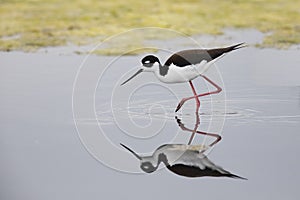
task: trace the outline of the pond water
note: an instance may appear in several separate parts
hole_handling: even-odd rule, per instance
[[[194,109],[196,104],[192,101],[187,102],[177,114],[174,111],[180,99],[192,94],[188,84],[167,85],[159,83],[152,74],[142,74],[127,85],[120,87],[120,83],[136,70],[142,56],[128,56],[119,58],[100,76],[100,68],[111,61],[113,57],[99,56],[90,56],[84,64],[89,69],[78,74],[78,68],[86,56],[73,54],[59,55],[55,52],[43,53],[24,53],[18,52],[0,53],[1,60],[0,97],[1,122],[0,159],[0,195],[1,199],[21,199],[25,200],[44,199],[155,199],[193,199],[197,198],[218,199],[298,199],[300,195],[298,188],[300,163],[298,158],[300,137],[300,107],[299,50],[279,50],[248,47],[224,56],[207,75],[223,86],[223,92],[212,97],[202,98],[198,124]],[[153,173],[146,174],[140,169],[139,160],[118,144],[122,143],[143,155],[149,155],[162,144],[188,144],[192,132],[182,130],[178,123],[178,119],[188,128],[193,130],[196,122],[199,131],[214,133],[220,135],[223,139],[205,152],[210,161],[232,173],[247,178],[248,180],[234,179],[226,177],[211,177],[189,178],[177,175],[162,167]],[[208,146],[216,138],[196,133],[191,143]],[[198,91],[204,92],[211,88],[200,78],[194,81]],[[163,61],[167,58],[167,52],[156,52]],[[78,79],[73,89],[76,74]],[[188,49],[188,43],[183,47]],[[81,82],[80,76],[84,77]]]

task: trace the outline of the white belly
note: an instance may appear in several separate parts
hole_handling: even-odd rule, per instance
[[[155,73],[159,80],[166,83],[180,83],[187,82],[196,78],[204,73],[210,67],[212,63],[207,63],[206,61],[202,61],[202,62],[196,65],[192,65],[183,67],[179,67],[172,64],[169,67],[168,73],[164,76],[160,75],[159,72],[157,72]]]

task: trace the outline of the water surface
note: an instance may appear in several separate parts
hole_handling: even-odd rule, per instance
[[[0,199],[46,199],[97,199],[101,198],[118,199],[122,198],[141,199],[165,198],[172,199],[192,199],[196,198],[221,199],[298,199],[299,168],[300,116],[299,61],[299,50],[288,50],[258,49],[251,47],[228,55],[218,62],[217,66],[224,82],[226,98],[220,94],[212,104],[209,97],[203,98],[200,113],[201,123],[198,130],[217,132],[222,136],[222,140],[209,152],[209,159],[233,173],[248,178],[248,181],[225,178],[205,178],[191,179],[178,176],[163,169],[151,174],[145,174],[140,171],[136,173],[126,173],[111,169],[95,159],[86,149],[80,141],[73,121],[72,104],[72,88],[79,64],[85,56],[77,55],[58,55],[54,53],[1,53],[0,104],[1,115],[0,176]],[[163,143],[171,143],[175,135],[183,143],[188,143],[191,134],[181,130],[176,121],[175,115],[189,128],[194,128],[195,123],[194,102],[185,103],[181,113],[175,114],[174,110],[180,97],[192,95],[188,85],[174,86],[174,94],[157,84],[151,74],[146,74],[139,78],[154,83],[141,88],[133,95],[129,105],[120,98],[120,105],[114,105],[115,110],[111,110],[110,94],[115,85],[116,80],[120,81],[123,74],[136,66],[142,56],[121,57],[122,69],[120,73],[113,66],[102,83],[95,89],[95,118],[83,117],[78,119],[87,129],[99,123],[112,143],[118,148],[121,141],[139,152],[149,153]],[[130,136],[115,124],[113,111],[119,114],[120,119],[125,118],[129,110],[135,123],[142,127],[148,125],[150,117],[158,122],[165,121],[163,129],[154,136],[144,128],[142,134],[146,134],[148,139],[140,139],[135,131]],[[127,151],[122,151],[122,162],[134,170],[140,170],[138,162]],[[96,70],[105,60],[110,61],[109,57],[90,56],[87,65]],[[192,143],[208,144],[211,139],[197,134]],[[206,86],[201,79],[195,81],[200,91],[206,91]],[[215,121],[221,120],[217,127],[209,126],[211,115],[216,116]],[[96,145],[95,150],[99,149],[104,154],[110,154],[104,149]],[[87,77],[98,77],[91,69]],[[157,52],[165,60],[164,52]],[[124,87],[122,90],[125,94],[129,89]],[[149,109],[153,103],[160,105]],[[226,102],[226,111],[221,110]],[[215,109],[211,110],[211,106],[215,104]]]

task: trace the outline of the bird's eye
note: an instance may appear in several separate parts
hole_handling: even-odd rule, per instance
[[[149,169],[149,167],[150,167],[148,163],[144,163],[144,165],[143,163],[141,167],[145,169]]]
[[[141,167],[142,170],[149,173],[154,171],[155,170],[153,166],[150,162],[146,162],[142,163],[140,167]]]

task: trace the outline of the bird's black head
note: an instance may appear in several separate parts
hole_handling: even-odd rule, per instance
[[[141,62],[142,62],[143,66],[148,68],[152,67],[155,63],[160,64],[160,62],[158,58],[156,56],[152,55],[148,55],[144,57]]]
[[[143,171],[147,173],[151,173],[155,171],[157,168],[158,167],[154,167],[152,163],[148,161],[144,161],[146,162],[142,162],[140,166],[140,167]]]
[[[141,160],[141,164],[140,167],[143,171],[147,173],[151,173],[157,170],[159,165],[161,162],[165,164],[166,166],[170,166],[169,165],[166,155],[164,153],[160,153],[158,157],[158,160],[156,166],[153,165],[153,162],[148,161],[147,157],[145,157]]]
[[[141,62],[142,62],[142,66],[141,67],[137,72],[128,79],[121,84],[122,85],[123,85],[129,81],[142,72],[153,72],[159,68],[154,67],[152,66],[157,66],[157,67],[161,66],[159,59],[153,55],[148,55],[144,57]]]

